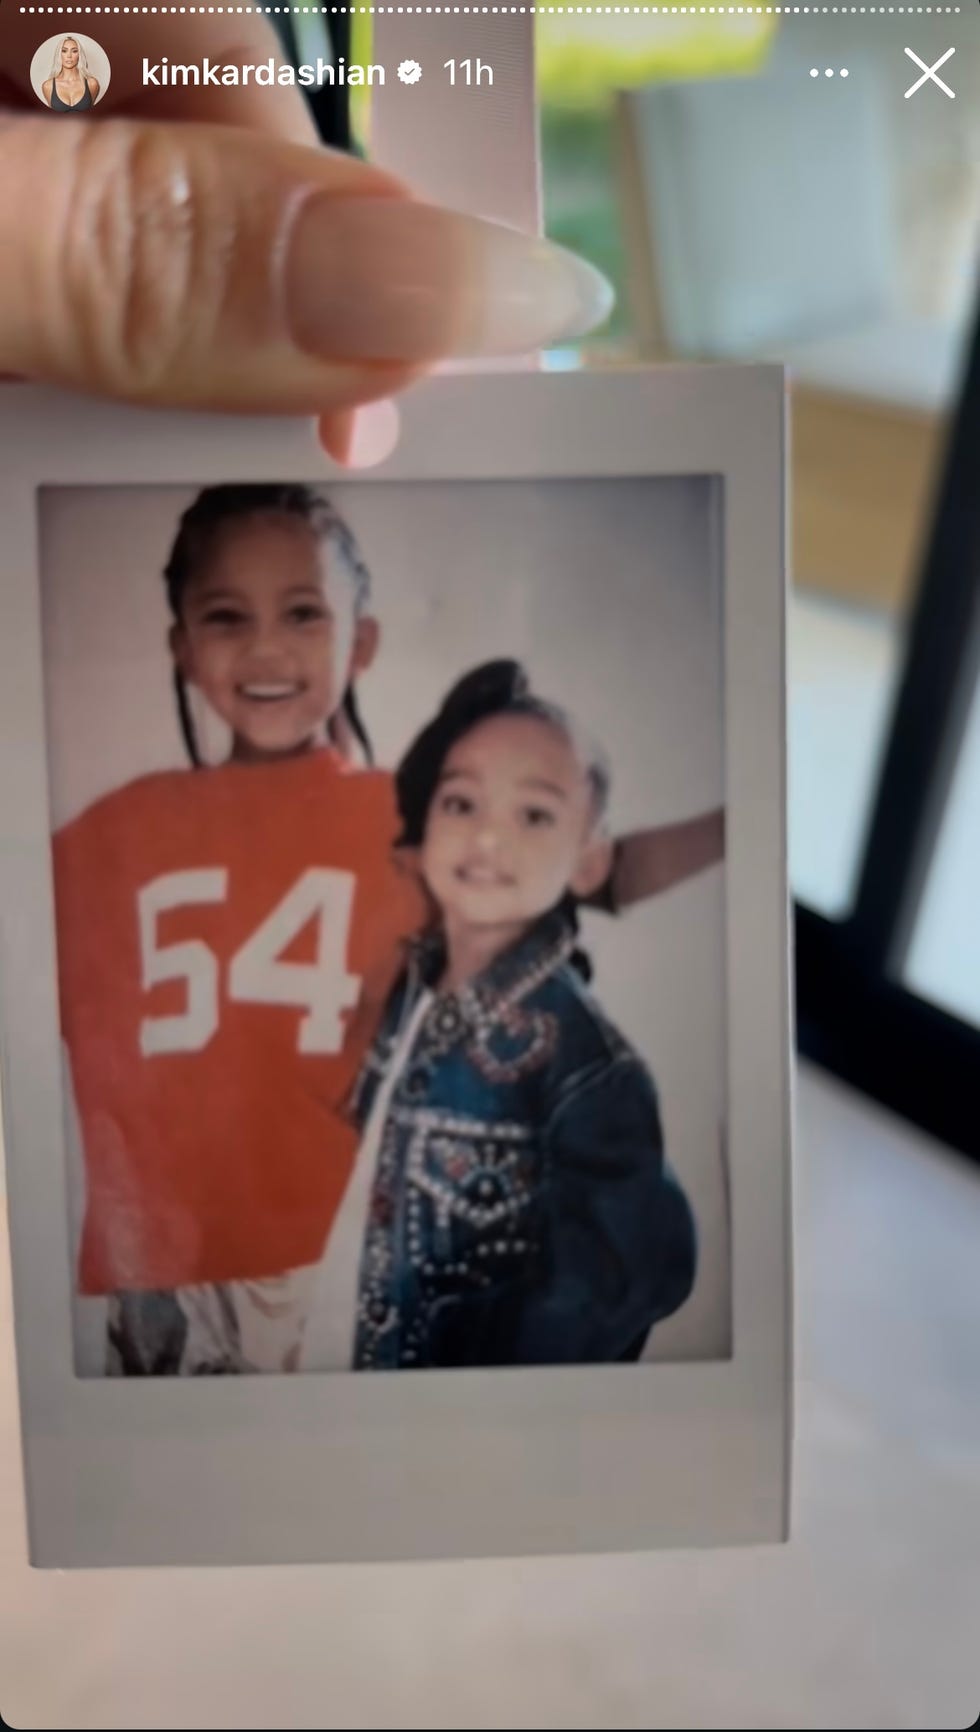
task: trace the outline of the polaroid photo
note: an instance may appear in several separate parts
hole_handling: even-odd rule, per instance
[[[0,748],[0,999],[8,1202],[31,1556],[41,1566],[204,1564],[500,1555],[779,1541],[787,1531],[791,1434],[789,1003],[785,833],[783,379],[777,368],[677,367],[624,373],[440,377],[406,398],[399,448],[375,471],[341,472],[323,456],[309,423],[165,415],[8,386],[0,399],[3,617]]]

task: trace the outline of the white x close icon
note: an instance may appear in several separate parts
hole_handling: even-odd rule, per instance
[[[904,93],[906,98],[912,97],[927,81],[932,81],[949,97],[955,99],[955,92],[936,75],[937,71],[955,52],[955,47],[950,47],[931,67],[910,48],[906,46],[904,51],[922,70],[922,76]]]

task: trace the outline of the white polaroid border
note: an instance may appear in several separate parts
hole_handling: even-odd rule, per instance
[[[785,831],[784,616],[784,389],[781,369],[725,367],[435,378],[405,398],[400,446],[380,468],[354,475],[327,462],[308,422],[194,416],[113,407],[26,386],[0,387],[0,598],[0,1026],[16,1335],[32,1562],[42,1566],[254,1563],[562,1553],[778,1541],[787,1535],[791,1437],[789,970]],[[37,488],[41,486],[332,479],[369,489],[406,481],[714,475],[723,479],[728,1115],[733,1257],[733,1357],[718,1363],[215,1379],[93,1380],[74,1376],[41,642]]]

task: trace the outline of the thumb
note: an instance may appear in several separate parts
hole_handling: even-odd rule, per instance
[[[390,394],[443,356],[520,353],[590,328],[609,311],[609,288],[593,268],[548,242],[413,201],[395,180],[361,161],[243,130],[195,124],[139,124],[121,120],[5,120],[0,178],[0,369],[127,400],[228,410],[304,413],[328,410]]]

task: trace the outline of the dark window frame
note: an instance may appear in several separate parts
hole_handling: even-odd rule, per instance
[[[902,971],[963,737],[980,667],[980,298],[939,478],[918,588],[908,621],[905,657],[869,820],[853,906],[848,917],[834,921],[799,903],[795,907],[798,1048],[803,1054],[980,1163],[980,1029],[918,996],[902,984]],[[980,919],[980,865],[978,861],[978,915]]]
[[[325,85],[318,89],[304,89],[303,93],[322,143],[335,149],[351,151],[353,147],[351,133],[349,91],[345,85]],[[332,61],[335,66],[341,57],[346,61],[349,57],[351,34],[351,17],[345,13],[332,14],[328,17],[320,15],[329,41]],[[294,26],[288,13],[271,19],[293,66],[300,63]]]

